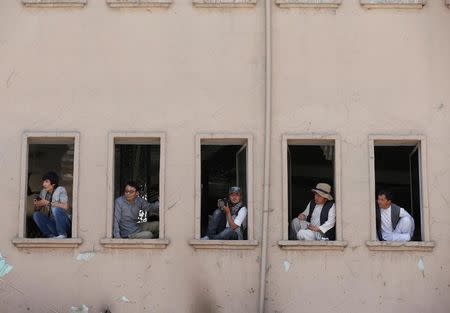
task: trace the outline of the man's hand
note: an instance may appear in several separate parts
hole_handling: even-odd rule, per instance
[[[306,220],[306,216],[302,213],[301,212],[298,216],[298,219],[302,221]]]
[[[224,206],[223,210],[224,208],[224,213],[228,215],[228,214],[232,214],[230,212],[230,208],[228,206]]]
[[[33,205],[40,207],[48,205],[50,202],[48,200],[42,199],[40,200],[34,199],[33,203],[35,204]]]
[[[321,232],[320,228],[317,226],[310,224],[308,225],[308,229],[313,231],[316,232]]]

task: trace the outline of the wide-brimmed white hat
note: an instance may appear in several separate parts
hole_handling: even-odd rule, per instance
[[[329,184],[325,183],[318,183],[315,188],[312,189],[313,192],[318,194],[323,197],[329,200],[333,200],[333,198],[331,194],[331,187]]]

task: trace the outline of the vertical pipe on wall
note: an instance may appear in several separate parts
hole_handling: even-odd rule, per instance
[[[264,171],[263,198],[263,215],[261,247],[260,279],[259,302],[259,313],[264,313],[265,301],[266,279],[267,257],[267,249],[269,202],[270,172],[271,135],[271,117],[272,95],[272,45],[271,26],[272,22],[271,18],[272,0],[265,0],[265,120]]]

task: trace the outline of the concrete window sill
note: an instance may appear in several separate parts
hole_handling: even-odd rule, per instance
[[[22,2],[25,6],[30,7],[83,7],[87,4],[87,0],[22,0]]]
[[[309,241],[287,240],[278,241],[278,245],[284,250],[326,250],[343,251],[347,245],[347,241]]]
[[[192,246],[196,249],[205,249],[228,250],[250,250],[254,249],[259,245],[258,241],[254,240],[205,240],[193,239],[188,242]]]
[[[83,240],[80,238],[68,238],[64,239],[46,238],[13,238],[12,243],[18,248],[75,248],[82,244]]]
[[[230,8],[255,7],[257,2],[256,0],[193,0],[193,3],[194,7],[215,8]]]
[[[336,9],[341,5],[342,1],[343,0],[276,0],[275,3],[277,5],[281,8],[323,8]]]
[[[168,7],[172,4],[172,0],[106,0],[107,5],[113,8],[139,8],[160,7]]]
[[[360,0],[360,4],[365,8],[370,9],[422,9],[425,4],[426,4],[427,0]]]
[[[168,239],[120,239],[108,238],[104,238],[100,240],[101,245],[107,248],[124,249],[165,249],[170,242]]]
[[[409,241],[411,242],[403,242],[381,241],[367,241],[366,244],[370,251],[412,251],[427,252],[431,252],[435,246],[435,243],[431,241],[425,242]]]

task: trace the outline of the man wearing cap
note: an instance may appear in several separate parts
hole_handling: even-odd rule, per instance
[[[314,200],[310,201],[305,209],[298,217],[293,219],[291,223],[291,237],[295,237],[299,240],[319,240],[326,237],[329,240],[335,240],[335,228],[336,214],[335,205],[333,201],[333,197],[331,195],[331,185],[324,183],[319,183],[312,191],[314,194]]]
[[[208,224],[207,235],[202,238],[204,240],[212,239],[217,240],[244,240],[243,232],[246,227],[247,209],[241,201],[241,189],[236,186],[230,188],[228,198],[228,203],[224,203],[223,207],[220,207],[215,210]]]
[[[376,211],[376,222],[378,239],[382,241],[410,241],[414,233],[414,220],[408,212],[392,202],[393,197],[391,192],[387,190],[378,191],[377,200],[378,207]]]

